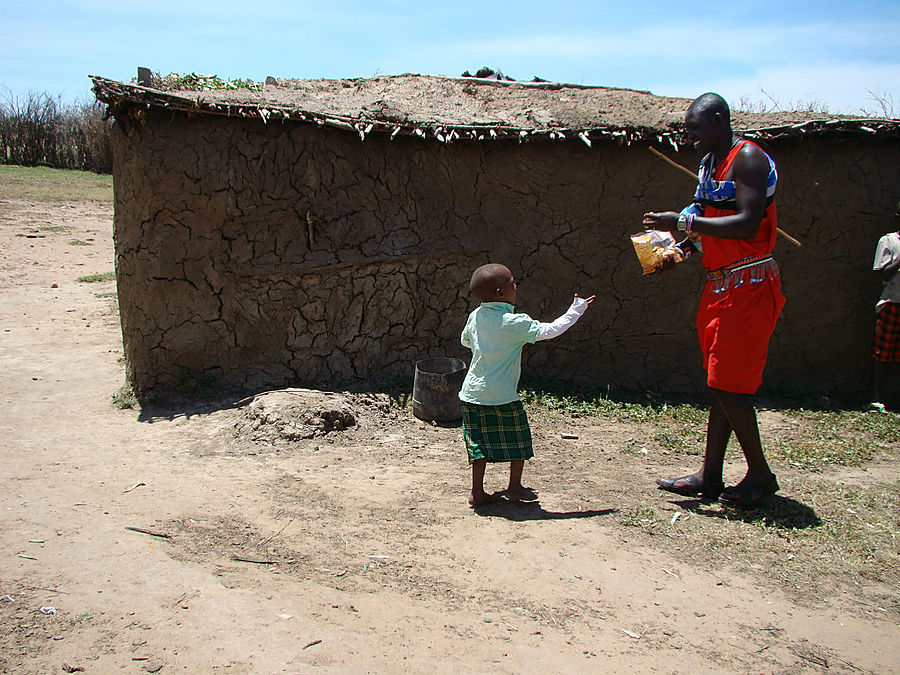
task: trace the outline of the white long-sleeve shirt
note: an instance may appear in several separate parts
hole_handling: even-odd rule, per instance
[[[584,312],[588,304],[583,298],[576,298],[566,312],[551,323],[542,323],[523,313],[515,313],[513,306],[507,303],[495,302],[483,303],[470,314],[460,338],[462,345],[472,350],[472,359],[459,396],[461,400],[482,405],[499,405],[518,400],[517,386],[519,378],[522,347],[526,344],[559,336],[573,325]]]

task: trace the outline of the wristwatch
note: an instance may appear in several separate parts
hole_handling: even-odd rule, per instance
[[[678,217],[677,222],[677,229],[680,231],[687,231],[687,217],[684,213],[680,213]]]

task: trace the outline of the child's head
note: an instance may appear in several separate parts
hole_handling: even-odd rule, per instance
[[[474,296],[483,302],[506,302],[514,305],[516,300],[517,285],[511,272],[505,265],[490,263],[477,268],[473,273],[470,283],[470,290]]]

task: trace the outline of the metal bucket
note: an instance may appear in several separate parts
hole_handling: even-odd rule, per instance
[[[460,402],[458,396],[465,376],[466,368],[465,362],[457,358],[435,357],[417,361],[415,368],[412,399],[414,417],[424,421],[449,422],[459,420],[462,416]]]

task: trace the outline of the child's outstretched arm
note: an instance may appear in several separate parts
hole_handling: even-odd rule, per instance
[[[540,323],[540,331],[535,341],[546,340],[557,337],[567,330],[581,317],[588,307],[594,300],[596,296],[593,295],[588,298],[581,298],[576,294],[570,307],[566,312],[551,323]]]

